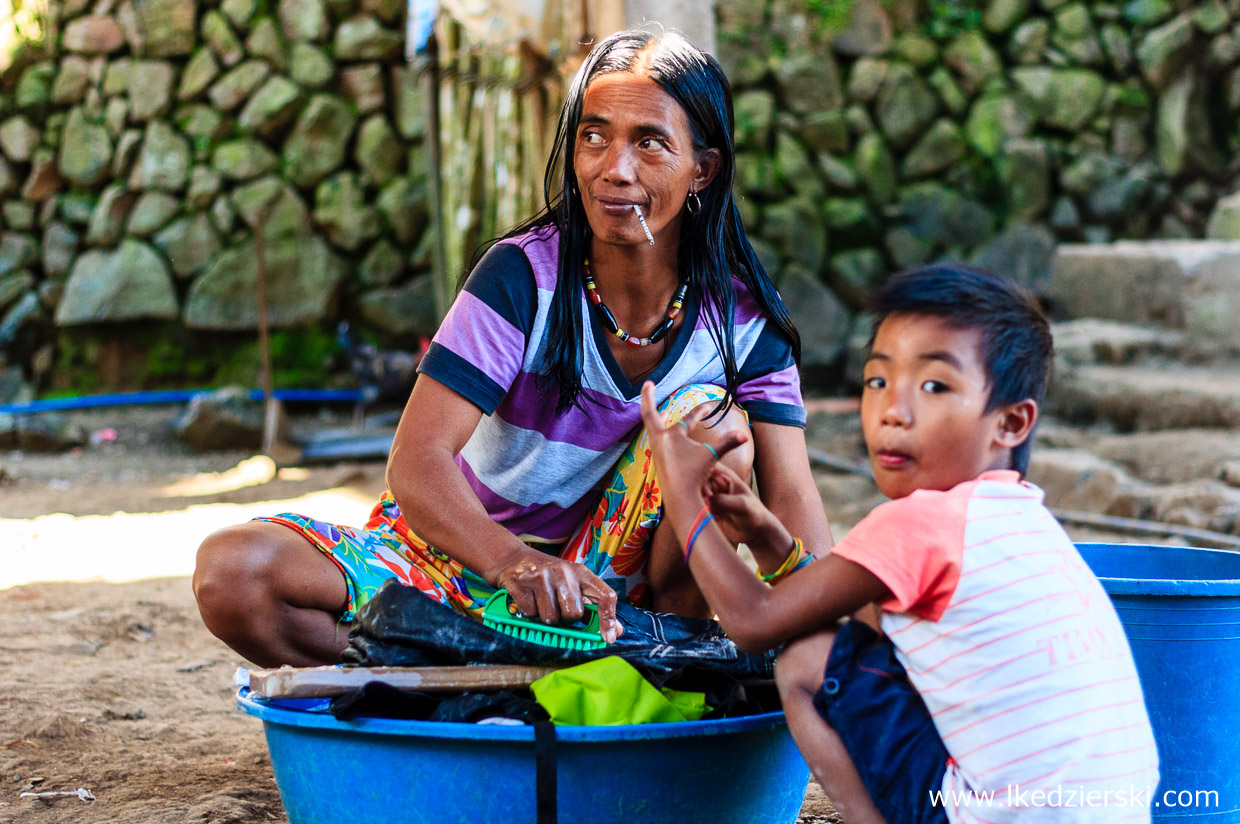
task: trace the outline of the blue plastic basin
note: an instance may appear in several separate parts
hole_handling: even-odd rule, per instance
[[[355,824],[361,820],[389,824],[533,824],[536,819],[534,736],[532,728],[368,718],[340,722],[324,711],[326,700],[262,700],[242,689],[237,700],[241,709],[263,721],[276,781],[291,824]],[[557,802],[560,821],[596,824],[684,824],[691,822],[750,824],[791,824],[796,821],[810,776],[780,712],[730,719],[669,724],[557,727]]]
[[[1153,817],[1160,820],[1209,822],[1213,824],[1240,824],[1240,553],[1210,549],[1137,545],[1081,544],[1077,547],[1112,599],[1131,645],[1158,748],[1161,766],[1161,783],[1153,799]]]

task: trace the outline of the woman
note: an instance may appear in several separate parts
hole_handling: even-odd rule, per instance
[[[341,623],[390,576],[475,616],[491,591],[506,587],[521,610],[549,622],[578,619],[585,600],[598,604],[604,636],[615,639],[615,598],[685,615],[710,614],[681,558],[677,537],[659,522],[660,496],[640,418],[640,385],[654,380],[662,407],[707,449],[725,443],[739,427],[752,426],[752,444],[733,450],[724,460],[744,477],[755,470],[761,499],[803,541],[778,557],[758,557],[759,569],[774,579],[830,547],[831,537],[807,461],[798,375],[799,339],[784,307],[746,238],[733,198],[733,118],[729,84],[716,61],[675,34],[628,31],[607,38],[593,49],[572,82],[545,178],[546,210],[496,243],[475,266],[424,359],[389,455],[386,493],[364,529],[339,527],[290,513],[220,530],[200,547],[193,586],[207,628],[244,656],[261,665],[334,663],[347,642]]]

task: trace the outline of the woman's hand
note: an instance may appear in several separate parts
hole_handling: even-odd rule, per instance
[[[703,488],[705,502],[715,516],[715,522],[730,542],[748,544],[752,550],[769,547],[786,553],[786,548],[792,544],[791,535],[738,475],[723,464],[717,464],[712,470]]]
[[[538,618],[550,625],[580,620],[585,612],[583,599],[597,605],[602,637],[611,644],[623,633],[623,627],[616,618],[616,592],[586,567],[527,548],[514,560],[501,569],[493,582],[497,587],[506,589],[519,609],[528,616]]]

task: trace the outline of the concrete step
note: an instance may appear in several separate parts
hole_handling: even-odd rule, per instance
[[[1079,423],[1105,423],[1122,432],[1193,428],[1240,428],[1240,370],[1232,366],[1191,366],[1180,363],[1151,361],[1135,365],[1061,365],[1053,377],[1046,404],[1046,412]]]
[[[1153,358],[1176,359],[1195,359],[1198,355],[1188,349],[1188,341],[1184,332],[1156,326],[1130,324],[1104,319],[1087,318],[1051,324],[1057,361],[1068,366],[1099,364],[1126,364]]]
[[[1240,351],[1240,325],[1233,321],[1240,313],[1240,242],[1206,241],[1127,241],[1103,245],[1060,245],[1053,262],[1049,294],[1056,317],[1074,318],[1092,317],[1141,324],[1156,324],[1186,332],[1194,347]]]
[[[1045,503],[1050,507],[1136,518],[1136,508],[1127,503],[1146,493],[1150,486],[1131,476],[1121,467],[1082,449],[1051,449],[1034,447],[1026,478],[1046,493]]]
[[[1236,535],[1240,516],[1240,489],[1217,480],[1195,480],[1163,485],[1151,484],[1130,475],[1120,466],[1086,451],[1070,449],[1043,449],[1034,451],[1027,478],[1045,491],[1047,505],[1056,508],[1168,523]]]
[[[1184,429],[1155,432],[1141,432],[1103,437],[1094,441],[1090,447],[1097,456],[1115,463],[1136,477],[1148,483],[1163,484],[1183,483],[1195,480],[1217,480],[1234,487],[1240,487],[1240,433],[1218,429]]]

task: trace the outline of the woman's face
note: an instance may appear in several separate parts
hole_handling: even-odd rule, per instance
[[[574,170],[582,203],[596,239],[619,246],[649,243],[632,206],[638,204],[658,245],[678,243],[683,210],[688,192],[704,189],[718,167],[718,150],[695,150],[687,115],[678,103],[650,78],[632,73],[610,73],[597,76],[585,89],[582,114],[575,139]]]

